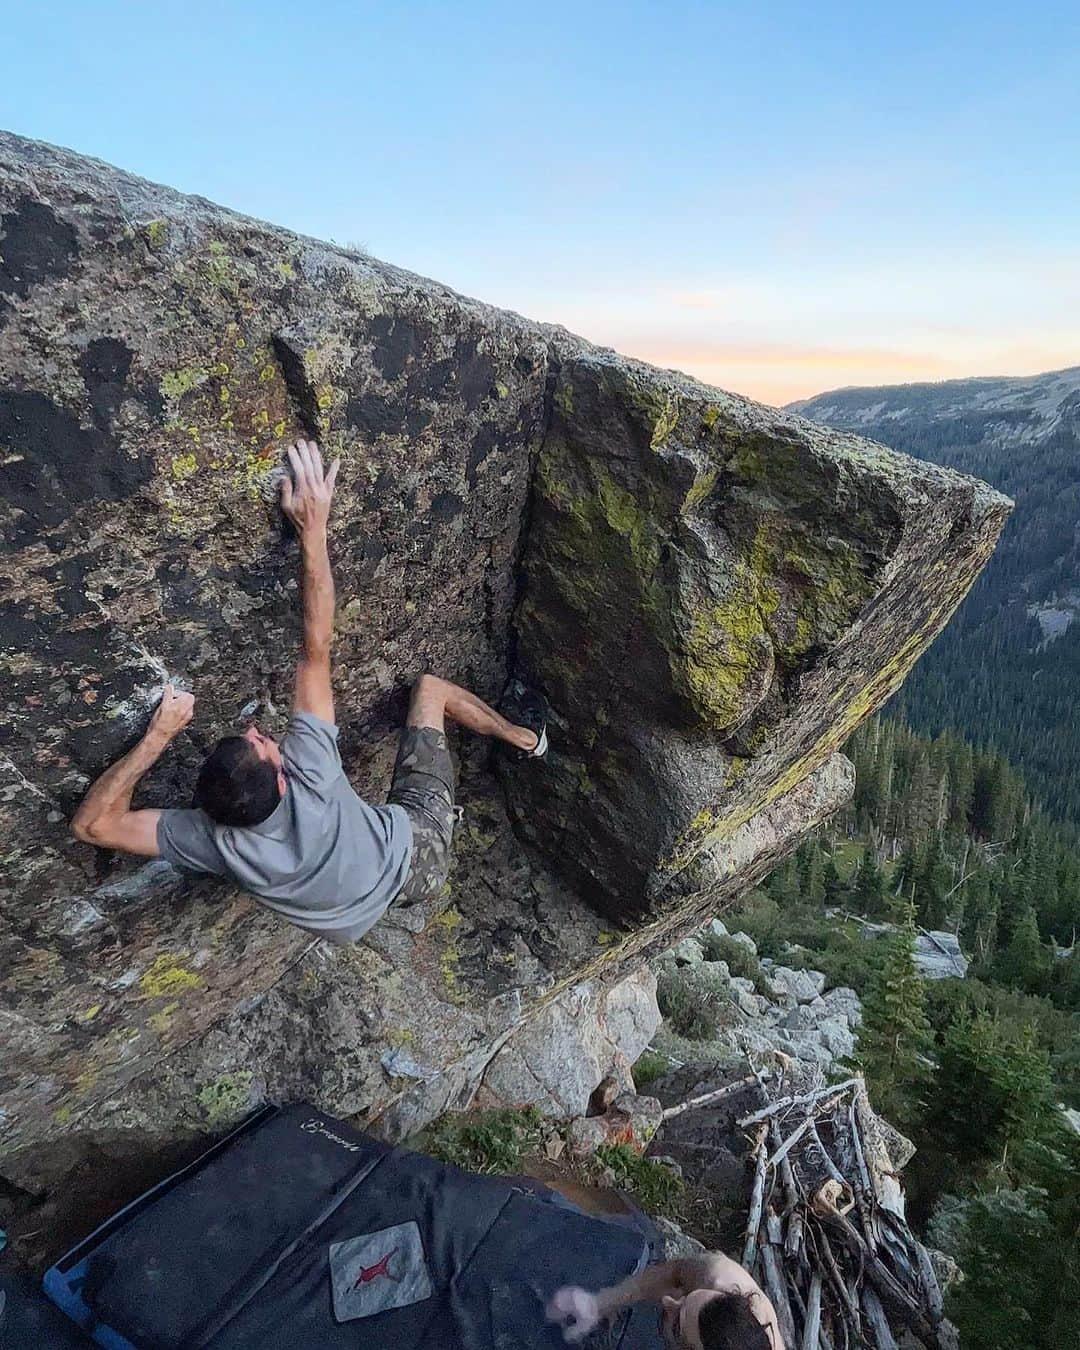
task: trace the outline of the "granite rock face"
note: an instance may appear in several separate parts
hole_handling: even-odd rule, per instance
[[[851,791],[851,767],[835,752],[858,721],[879,706],[948,617],[991,551],[1010,504],[983,485],[617,356],[349,251],[308,240],[48,146],[0,134],[0,859],[0,1149],[10,1175],[38,1176],[43,1139],[158,1136],[218,1129],[264,1096],[306,1096],[395,1136],[471,1096],[492,1057],[552,1001],[582,982],[612,983],[697,927],[766,873]],[[216,737],[254,715],[272,731],[283,726],[298,635],[297,556],[269,490],[285,442],[306,432],[343,459],[331,544],[339,590],[335,678],[345,766],[360,792],[384,793],[408,683],[427,666],[495,698],[512,665],[544,685],[556,709],[549,760],[493,776],[484,746],[460,743],[464,821],[449,890],[418,934],[388,920],[350,952],[328,952],[228,888],[96,854],[68,838],[66,820],[90,779],[134,741],[168,676],[196,690],[197,722],[144,785],[144,804],[187,801],[199,759]]]
[[[708,882],[711,848],[840,747],[857,724],[892,693],[947,620],[989,556],[1006,517],[1008,502],[983,484],[698,384],[676,373],[654,371],[605,353],[561,351],[550,420],[535,467],[532,524],[524,551],[525,587],[519,615],[519,658],[535,680],[547,688],[564,721],[542,795],[522,781],[511,790],[522,828],[538,840],[557,840],[560,864],[577,887],[617,920],[653,915]]]

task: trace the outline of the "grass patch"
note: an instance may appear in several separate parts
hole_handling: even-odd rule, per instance
[[[443,1161],[473,1172],[485,1174],[511,1174],[522,1170],[525,1160],[542,1149],[545,1120],[536,1108],[525,1108],[445,1115],[410,1140],[410,1146]]]
[[[640,1092],[668,1072],[670,1066],[666,1057],[654,1051],[646,1049],[632,1067],[632,1074],[635,1088]]]
[[[667,1166],[642,1156],[625,1144],[604,1145],[597,1149],[595,1156],[596,1163],[613,1172],[616,1186],[630,1192],[646,1212],[674,1217],[678,1215],[684,1187],[683,1179]]]

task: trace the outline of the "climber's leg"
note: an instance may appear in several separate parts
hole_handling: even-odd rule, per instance
[[[413,841],[409,872],[395,903],[408,905],[439,894],[447,878],[454,823],[458,813],[454,801],[454,771],[444,731],[440,727],[414,722],[411,708],[409,723],[402,733],[388,801],[404,808],[410,819]]]
[[[447,717],[477,734],[498,739],[526,753],[535,752],[539,747],[542,730],[510,721],[470,691],[434,675],[426,674],[419,678],[413,688],[408,718],[408,726],[434,728],[443,731]]]
[[[413,689],[407,721],[401,739],[388,802],[402,806],[409,815],[414,838],[409,874],[396,902],[407,904],[436,896],[443,888],[448,873],[453,830],[459,809],[455,807],[454,772],[445,734],[446,716],[478,734],[492,736],[519,750],[524,756],[540,756],[548,749],[544,720],[534,721],[535,729],[512,722],[467,690],[427,673],[418,679]]]

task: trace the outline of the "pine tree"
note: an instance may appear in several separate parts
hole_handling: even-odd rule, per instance
[[[998,955],[994,964],[994,975],[999,982],[1032,994],[1042,994],[1048,978],[1051,958],[1041,940],[1034,908],[1029,904],[1021,913],[1008,944]]]
[[[837,867],[834,852],[830,852],[825,862],[823,877],[823,894],[825,907],[845,908],[849,899],[849,889],[847,884],[841,876]]]
[[[823,907],[825,900],[825,866],[822,851],[818,841],[815,837],[806,859],[802,883],[802,896],[804,903],[817,908]]]
[[[941,834],[936,832],[931,840],[924,856],[917,880],[916,901],[921,922],[928,929],[937,930],[943,927],[947,917],[948,898],[952,885],[952,875]]]
[[[997,897],[992,885],[990,875],[984,871],[979,871],[966,883],[967,899],[963,927],[961,931],[961,945],[977,963],[986,963],[995,954],[997,942]]]
[[[887,901],[884,876],[878,864],[873,848],[867,847],[864,851],[852,880],[851,901],[857,911],[869,917],[878,917],[888,912],[889,907]]]
[[[856,1061],[872,1085],[875,1103],[887,1118],[905,1126],[919,1119],[922,1092],[931,1072],[926,1056],[931,1042],[925,986],[915,964],[916,932],[914,905],[907,903],[903,924],[891,938],[883,967],[865,1000]]]
[[[1035,1028],[1027,1025],[1019,1035],[983,1014],[957,1017],[946,1027],[938,1053],[938,1068],[927,1123],[949,1158],[961,1169],[981,1174],[992,1166],[1004,1167],[1019,1148],[1036,1141],[1053,1109],[1053,1081],[1048,1056],[1038,1048]]]
[[[917,886],[917,879],[923,864],[923,853],[917,846],[909,841],[905,845],[893,871],[893,889],[897,895],[911,899]]]
[[[795,858],[788,857],[770,875],[766,884],[767,893],[782,909],[793,907],[799,903],[801,887]]]
[[[973,753],[970,746],[957,738],[951,736],[949,747],[949,772],[950,794],[948,824],[950,829],[959,833],[967,833],[970,827],[970,817],[973,803],[974,783]]]

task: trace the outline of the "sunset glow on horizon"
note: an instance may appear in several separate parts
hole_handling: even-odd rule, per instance
[[[303,233],[365,249],[381,259],[641,358],[776,405],[838,387],[1032,372],[1080,364],[1080,82],[1076,78],[1080,7],[965,0],[949,7],[913,0],[899,13],[837,0],[813,8],[790,2],[660,6],[636,0],[521,7],[319,0],[302,14],[278,0],[192,1],[180,25],[162,8],[59,0],[53,5],[12,7],[4,37],[14,53],[0,96],[0,126],[68,147]]]

